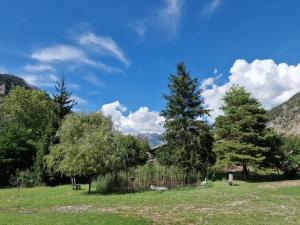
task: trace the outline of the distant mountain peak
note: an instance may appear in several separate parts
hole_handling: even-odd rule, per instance
[[[151,148],[152,148],[162,145],[161,135],[157,133],[141,133],[137,135],[137,137],[146,139],[148,142]]]

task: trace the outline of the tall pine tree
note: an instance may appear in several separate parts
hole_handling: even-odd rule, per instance
[[[217,165],[224,167],[231,165],[238,165],[243,166],[243,175],[246,180],[248,177],[248,166],[259,166],[264,160],[266,155],[270,149],[270,145],[268,143],[268,129],[266,129],[266,124],[268,120],[267,112],[262,107],[259,101],[251,96],[243,87],[232,86],[226,93],[223,99],[224,101],[222,108],[224,115],[218,116],[215,122],[215,137],[216,143],[214,146],[214,151],[217,156]]]
[[[166,106],[164,110],[162,110],[161,114],[165,119],[165,133],[162,135],[167,144],[167,149],[169,150],[171,161],[176,165],[184,169],[187,176],[186,182],[189,182],[190,173],[201,170],[205,172],[208,161],[212,161],[211,147],[212,143],[212,137],[210,134],[210,127],[202,118],[209,115],[209,110],[205,109],[204,104],[204,99],[201,95],[202,91],[199,87],[197,79],[192,78],[186,68],[184,63],[181,62],[177,64],[177,70],[176,74],[171,74],[169,78],[169,94],[163,96],[166,100]]]
[[[59,82],[58,80],[55,86],[55,93],[52,93],[55,104],[56,102],[57,107],[56,112],[59,119],[60,122],[64,117],[66,115],[70,113],[71,113],[72,108],[78,103],[73,99],[71,98],[72,94],[72,92],[68,90],[66,86],[65,80],[63,77]]]

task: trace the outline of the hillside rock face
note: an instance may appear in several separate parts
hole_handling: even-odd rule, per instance
[[[7,74],[0,74],[0,95],[7,95],[12,88],[16,86],[20,86],[29,89],[35,89],[35,88],[27,84],[25,80],[19,77],[13,75]]]
[[[286,135],[284,136],[293,135],[300,135],[300,92],[290,98],[289,100],[274,108],[269,112],[270,114],[271,120],[268,125],[268,126],[272,128],[279,134]]]

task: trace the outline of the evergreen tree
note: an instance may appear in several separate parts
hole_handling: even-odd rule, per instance
[[[167,144],[167,149],[169,149],[170,157],[172,162],[185,170],[187,177],[187,182],[189,182],[189,174],[192,172],[199,171],[205,167],[207,160],[212,161],[211,146],[211,139],[202,137],[206,135],[210,136],[209,127],[202,118],[209,115],[209,110],[204,108],[204,99],[201,95],[202,91],[199,87],[197,79],[192,78],[186,70],[185,64],[181,62],[177,64],[177,74],[171,74],[169,78],[169,95],[163,95],[167,102],[164,110],[162,110],[161,114],[165,119],[165,123],[164,125],[166,130],[163,137]]]
[[[248,165],[257,166],[263,162],[270,149],[270,145],[268,144],[269,134],[269,130],[265,128],[268,120],[267,112],[262,107],[258,100],[254,98],[242,87],[232,86],[226,93],[224,97],[224,104],[222,108],[224,115],[218,116],[215,122],[215,137],[216,143],[214,146],[214,150],[217,156],[217,164],[221,166],[236,165],[242,165],[244,178],[248,179]]]
[[[64,116],[70,113],[71,113],[72,108],[77,104],[76,101],[71,98],[72,94],[72,92],[68,90],[66,86],[65,80],[63,77],[59,82],[58,80],[55,86],[55,93],[52,93],[54,101],[57,105],[57,110],[56,112],[58,117],[60,121],[64,118]]]
[[[34,158],[36,154],[36,149],[34,145],[30,143],[31,137],[31,130],[27,130],[19,127],[16,124],[12,123],[6,127],[5,131],[2,132],[0,136],[0,186],[7,185],[10,178],[15,174],[17,170],[22,170],[31,168],[33,165]]]

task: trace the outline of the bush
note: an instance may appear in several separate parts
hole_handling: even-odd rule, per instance
[[[183,170],[174,166],[163,166],[159,164],[146,164],[146,165],[131,169],[127,171],[121,171],[117,173],[109,173],[104,176],[99,177],[94,183],[96,187],[96,192],[104,194],[115,192],[142,191],[149,190],[151,184],[157,186],[165,186],[169,188],[173,188],[185,186],[186,177]],[[200,175],[197,173],[191,173],[190,176],[190,180],[195,184],[200,179]]]
[[[156,165],[149,164],[149,165],[142,166],[138,167],[133,171],[134,183],[134,187],[140,190],[143,190],[148,189],[151,184],[157,186],[166,186],[170,188],[173,187],[180,185],[183,185],[185,181],[185,175],[184,171],[174,166],[163,166],[158,164]]]
[[[10,180],[10,184],[13,186],[30,187],[32,187],[36,185],[36,183],[37,177],[35,173],[30,170],[26,169],[28,170],[22,171],[17,171],[15,176],[12,176]]]
[[[114,192],[119,192],[126,191],[126,189],[128,186],[128,180],[123,171],[121,171],[117,173],[109,173],[104,176],[99,176],[94,184],[95,184],[96,188],[96,192],[99,193],[106,194]]]

